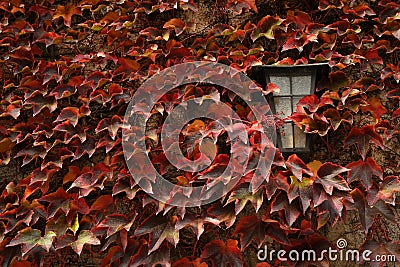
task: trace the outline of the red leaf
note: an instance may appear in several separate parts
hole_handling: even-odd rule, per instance
[[[245,216],[240,219],[234,231],[233,235],[240,235],[241,248],[242,252],[254,239],[259,249],[263,243],[267,236],[278,242],[282,244],[289,244],[289,241],[287,237],[287,229],[280,225],[280,223],[274,220],[266,219],[261,220],[256,216],[253,215],[249,216]]]
[[[347,165],[346,168],[350,169],[349,173],[349,177],[347,179],[348,182],[351,183],[356,180],[357,180],[361,181],[365,188],[369,189],[373,185],[372,176],[374,175],[378,177],[382,180],[383,178],[383,174],[382,170],[379,165],[377,165],[375,161],[371,158],[368,158],[365,162],[361,160],[357,161],[358,162],[353,162]]]
[[[273,32],[284,20],[279,17],[276,17],[268,15],[259,20],[259,21],[257,25],[257,28],[252,31],[251,35],[251,39],[254,41],[259,38],[263,36],[264,36],[269,39],[273,39],[274,38],[274,34]]]
[[[386,113],[387,113],[387,109],[383,106],[380,99],[378,98],[370,98],[368,101],[368,105],[366,106],[362,106],[362,112],[366,112],[368,111],[372,114],[375,119],[375,120],[379,120],[382,115]]]
[[[372,267],[380,267],[387,266],[387,264],[392,264],[389,261],[389,256],[394,257],[393,266],[396,266],[396,263],[400,263],[400,242],[396,241],[392,241],[387,243],[380,243],[374,239],[368,239],[360,246],[359,251],[369,251],[373,252],[367,257],[372,260],[367,262]],[[384,260],[379,261],[374,259],[382,259],[385,255],[388,260],[386,263]],[[364,264],[364,260],[362,258],[360,264]]]
[[[313,172],[311,170],[296,154],[291,154],[285,164],[288,168],[299,181],[302,181],[303,174],[306,174],[310,176],[313,176]]]
[[[107,237],[109,237],[119,231],[123,229],[127,231],[129,231],[134,221],[136,216],[131,216],[133,217],[130,221],[125,215],[119,214],[111,214],[106,216],[106,218],[101,221],[95,228],[96,229],[100,229],[102,228],[107,229]]]
[[[32,185],[32,184],[36,182],[40,182],[49,181],[49,179],[59,170],[57,169],[48,169],[40,170],[40,168],[34,169],[31,175],[32,176],[30,184]]]
[[[338,0],[319,0],[319,4],[318,9],[322,11],[330,9],[342,9],[344,5],[343,5],[342,1]]]
[[[399,63],[396,65],[388,63],[385,68],[382,70],[381,75],[381,79],[383,80],[387,79],[391,77],[393,77],[396,81],[398,84],[400,81],[400,63]]]
[[[54,122],[64,121],[65,120],[69,120],[74,127],[77,125],[79,117],[79,109],[75,107],[67,107],[63,109],[57,118]]]
[[[164,243],[164,244],[160,246],[160,248],[155,251],[152,252],[148,251],[148,248],[146,244],[141,244],[137,253],[132,256],[131,258],[128,266],[134,266],[151,267],[159,265],[164,266],[170,266],[170,250],[168,246]]]
[[[253,239],[256,241],[258,248],[262,245],[266,238],[266,228],[267,230],[266,224],[262,221],[256,216],[243,216],[239,221],[233,234],[234,235],[240,234],[241,250],[243,251],[250,243]]]
[[[132,76],[132,74],[137,72],[140,68],[140,64],[135,60],[134,60],[127,58],[118,58],[118,64],[121,66],[114,71],[114,75],[121,74],[119,73],[124,73],[124,77],[128,77]]]
[[[56,100],[58,100],[62,98],[68,97],[76,92],[76,88],[72,86],[65,84],[61,84],[53,89],[49,95],[51,96],[55,96]],[[80,84],[83,82],[79,83]]]
[[[319,91],[326,88],[332,91],[338,91],[340,88],[348,86],[350,84],[350,80],[343,71],[337,71],[335,72],[331,72],[329,75],[329,80],[325,79],[320,80],[318,84],[317,89]]]
[[[71,4],[67,4],[66,6],[57,6],[57,8],[54,14],[54,19],[61,17],[65,18],[64,19],[64,24],[69,27],[71,26],[71,20],[73,15],[80,15],[82,14],[80,9],[77,7]]]
[[[365,15],[372,16],[372,15],[376,15],[375,13],[371,8],[364,4],[358,4],[360,5],[352,6],[351,8],[347,5],[343,8],[343,12],[346,14],[351,14],[360,17],[365,17]]]
[[[54,97],[50,96],[48,96],[44,97],[40,91],[36,91],[33,93],[27,98],[25,102],[29,104],[32,104],[33,110],[33,116],[35,116],[42,110],[47,107],[52,113],[57,107],[57,103]]]
[[[199,258],[195,258],[197,259],[192,260],[188,257],[184,257],[176,261],[172,264],[172,267],[208,267],[208,266],[205,262],[201,263],[201,259]]]
[[[230,266],[234,267],[243,266],[242,256],[239,249],[237,245],[238,242],[236,240],[228,239],[226,244],[221,240],[214,240],[206,244],[201,255],[202,262],[203,261],[211,262],[211,266],[213,267],[226,266]]]
[[[128,126],[124,124],[122,119],[119,116],[115,115],[111,118],[112,119],[108,118],[104,119],[99,122],[95,130],[97,135],[100,131],[108,130],[109,133],[112,139],[115,140],[116,135],[119,128],[127,128]]]
[[[289,176],[281,171],[274,175],[269,177],[269,180],[265,187],[266,187],[266,194],[269,201],[275,193],[277,189],[284,190],[282,191],[288,192],[289,188],[289,183],[288,185],[287,178]]]
[[[160,215],[152,215],[145,220],[135,231],[135,235],[140,236],[146,234],[150,234],[149,247],[150,248],[149,253],[150,253],[158,249],[165,239],[166,240],[173,245],[176,246],[179,240],[179,231],[175,230],[175,224],[177,219],[174,215],[170,220],[168,217]]]
[[[115,206],[114,200],[112,196],[110,195],[100,195],[91,206],[90,209],[92,211],[101,211],[112,210]]]
[[[369,229],[372,225],[374,216],[378,214],[384,215],[388,219],[395,222],[395,216],[393,211],[390,206],[386,204],[382,201],[378,201],[374,206],[370,206],[363,192],[356,188],[351,193],[352,198],[353,196],[354,203],[348,204],[348,209],[353,209],[358,211],[361,223],[364,228],[365,232],[367,233]]]
[[[334,129],[332,130],[337,130],[341,124],[342,122],[346,122],[350,124],[350,126],[353,122],[353,117],[351,113],[347,111],[342,114],[344,115],[341,115],[337,109],[333,108],[329,108],[323,112],[323,116],[327,118],[328,121],[330,121],[331,127]]]
[[[229,0],[226,6],[226,8],[230,10],[235,14],[240,14],[244,11],[251,9],[255,12],[258,13],[258,10],[256,5],[255,0]]]
[[[168,41],[169,37],[169,32],[170,31],[166,30],[163,31],[159,29],[154,27],[149,27],[140,31],[139,34],[147,36],[147,41],[161,40]]]
[[[293,23],[293,26],[297,28],[295,29],[301,30],[310,25],[312,22],[311,18],[309,14],[301,11],[296,11],[288,10],[288,12],[287,17],[285,22],[289,24],[289,23]]]
[[[380,182],[378,188],[376,187],[372,187],[369,191],[368,189],[368,193],[367,197],[369,205],[374,205],[377,201],[381,200],[385,202],[394,206],[395,206],[395,197],[396,192],[400,192],[400,182],[397,176],[389,176],[384,178],[382,182]]]
[[[243,184],[231,192],[227,201],[225,205],[230,204],[228,203],[234,202],[235,204],[235,211],[236,215],[240,213],[248,202],[252,203],[256,212],[258,212],[258,211],[261,206],[263,202],[263,190],[258,190],[257,192],[253,193],[249,190],[249,186],[247,184]]]
[[[358,89],[362,92],[368,92],[373,91],[379,89],[381,89],[381,87],[376,84],[376,80],[371,77],[363,77],[361,78],[351,85],[351,88]]]
[[[0,140],[0,153],[4,153],[10,151],[14,146],[15,145],[14,142],[12,142],[10,138],[4,138]]]
[[[332,195],[333,189],[334,187],[338,190],[345,191],[350,191],[352,190],[349,188],[347,183],[339,174],[350,170],[329,162],[325,163],[318,169],[317,174],[316,183],[320,183],[324,188],[326,192],[330,195]]]
[[[278,211],[282,211],[284,213],[286,220],[288,226],[292,226],[295,221],[297,220],[301,213],[294,202],[290,203],[289,204],[288,198],[285,193],[281,193],[275,197],[271,203],[271,213]]]
[[[352,204],[353,200],[349,192],[334,190],[332,195],[328,195],[320,184],[315,184],[313,191],[313,197],[314,207],[317,207],[318,219],[318,230],[323,226],[329,221],[333,227],[340,218],[344,219],[346,214],[346,210],[344,207],[345,200],[348,203]]]
[[[204,231],[204,227],[206,224],[210,224],[219,225],[220,221],[217,219],[212,218],[205,215],[195,216],[191,214],[188,215],[187,214],[183,220],[178,220],[175,226],[175,229],[178,230],[182,229],[188,226],[196,234],[197,238],[198,240]]]
[[[185,30],[186,26],[184,22],[181,19],[177,18],[173,18],[164,24],[163,28],[171,29],[171,28],[175,30],[176,36],[178,36]]]
[[[348,135],[344,141],[344,146],[347,147],[350,145],[355,144],[357,145],[357,149],[360,155],[362,156],[363,160],[365,160],[367,151],[370,143],[374,143],[375,144],[383,149],[383,141],[382,137],[378,134],[376,132],[373,125],[367,125],[360,128],[352,128],[349,135]]]
[[[299,198],[300,200],[303,211],[303,214],[305,214],[310,205],[312,198],[312,191],[315,180],[314,178],[304,178],[300,181],[291,175],[291,181],[289,190],[287,196],[288,196],[289,204],[291,204],[292,203],[294,199]]]
[[[24,149],[19,151],[15,157],[17,157],[24,156],[23,163],[20,167],[24,166],[33,160],[39,157],[43,159],[46,155],[47,154],[46,149],[42,146],[38,146],[34,147],[27,147]]]
[[[93,137],[87,137],[85,141],[83,142],[82,143],[80,139],[76,139],[72,142],[69,144],[73,147],[76,147],[75,154],[74,152],[74,157],[70,160],[73,161],[74,161],[80,158],[84,155],[87,154],[89,158],[91,158],[95,152],[96,148],[96,145]]]
[[[314,94],[303,97],[297,104],[297,107],[306,107],[309,111],[313,113],[317,111],[320,108],[327,105],[332,105],[333,107],[333,103],[332,99],[324,97],[322,97],[319,99],[317,95]]]
[[[49,204],[47,210],[47,217],[48,219],[53,217],[58,210],[61,209],[66,214],[68,213],[69,209],[69,203],[71,196],[70,194],[66,192],[63,188],[58,188],[56,192],[48,194],[44,196],[39,199],[41,201],[49,202]]]
[[[208,214],[213,217],[217,218],[220,222],[225,222],[225,226],[228,228],[232,226],[236,220],[236,216],[234,210],[234,205],[235,204],[231,203],[226,206],[224,206],[220,203],[215,203],[217,204],[212,205],[207,211]]]

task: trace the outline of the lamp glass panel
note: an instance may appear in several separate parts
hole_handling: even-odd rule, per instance
[[[303,132],[300,128],[295,125],[294,127],[295,141],[295,147],[298,148],[306,148],[306,137],[307,139],[306,133]]]
[[[276,84],[280,89],[280,95],[290,95],[290,80],[289,76],[270,76],[270,82]]]
[[[311,91],[311,87],[312,77],[311,75],[305,75],[301,76],[293,76],[292,79],[292,94],[295,95],[309,95]]]
[[[280,133],[282,146],[284,148],[293,148],[293,130],[292,123],[285,123],[281,128],[281,135]]]
[[[275,96],[274,101],[276,112],[276,113],[281,119],[286,118],[292,114],[292,107],[291,98],[289,97],[276,97]]]
[[[298,103],[304,96],[297,96],[293,97],[293,104],[294,112],[296,110],[296,106]]]

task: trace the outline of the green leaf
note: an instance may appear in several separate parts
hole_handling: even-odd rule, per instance
[[[91,232],[87,230],[83,230],[79,235],[77,240],[72,243],[71,246],[74,251],[79,255],[81,254],[83,247],[86,244],[96,245],[100,245],[100,240]]]

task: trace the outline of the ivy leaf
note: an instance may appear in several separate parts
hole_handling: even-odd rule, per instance
[[[57,100],[68,97],[76,93],[76,87],[66,84],[61,84],[53,89],[49,95],[50,96],[54,96],[56,99]]]
[[[233,235],[240,235],[241,248],[242,252],[250,243],[254,239],[259,247],[262,245],[266,238],[266,227],[265,223],[256,216],[253,215],[249,216],[245,216],[240,219],[235,229]]]
[[[55,98],[51,96],[48,96],[44,97],[40,91],[36,91],[30,95],[25,101],[26,104],[31,104],[33,108],[33,116],[35,116],[40,113],[43,109],[47,107],[50,111],[51,112],[53,112],[57,107],[57,103]]]
[[[386,262],[384,261],[377,261],[373,260],[383,256],[384,255],[388,256],[389,255],[393,255],[395,260],[393,263],[395,267],[396,263],[395,262],[400,263],[400,242],[396,241],[393,241],[385,243],[380,243],[374,239],[372,239],[368,238],[368,239],[364,241],[364,242],[359,249],[359,251],[366,251],[368,250],[372,252],[368,257],[371,259],[370,264],[371,267],[381,267],[386,266]],[[360,263],[364,263],[362,260]]]
[[[366,16],[367,15],[369,16],[376,15],[376,14],[371,8],[364,4],[358,4],[360,5],[352,6],[351,8],[347,5],[343,8],[343,12],[346,14],[351,14],[362,18]]]
[[[54,239],[56,236],[55,232],[49,231],[47,232],[46,232],[44,236],[40,238],[40,239],[37,244],[44,248],[48,253],[53,243]]]
[[[41,237],[41,233],[40,230],[34,229],[30,227],[28,227],[18,232],[18,233],[10,242],[7,246],[23,245],[22,246],[22,252],[24,256],[27,252],[28,252],[34,247],[36,246],[39,241]]]
[[[176,36],[178,36],[186,29],[186,25],[185,24],[181,19],[177,18],[173,18],[164,24],[163,28],[170,29],[174,29],[176,34]]]
[[[82,14],[80,9],[77,7],[71,4],[67,4],[66,6],[57,6],[57,8],[54,14],[53,18],[55,19],[61,17],[63,17],[64,21],[64,24],[68,27],[72,26],[71,25],[71,20],[73,15],[80,15]]]
[[[351,191],[350,187],[349,189],[347,182],[338,174],[348,171],[350,171],[350,169],[344,168],[338,165],[331,163],[327,162],[329,163],[325,163],[318,169],[317,174],[316,183],[320,183],[324,188],[326,192],[330,195],[332,195],[333,189],[334,188],[335,188],[342,191]]]
[[[301,203],[303,210],[303,214],[305,214],[310,205],[312,198],[312,192],[314,181],[315,183],[315,178],[304,178],[300,181],[294,177],[290,176],[291,180],[290,187],[288,193],[288,197],[289,203],[293,203],[291,202],[298,197],[300,198]]]
[[[115,206],[114,200],[112,196],[110,195],[101,195],[94,201],[90,208],[91,211],[100,211],[113,210]]]
[[[145,220],[135,231],[135,235],[140,236],[146,234],[150,234],[149,249],[150,247],[149,253],[151,253],[159,248],[163,241],[166,240],[170,243],[176,246],[179,240],[179,231],[175,230],[175,225],[177,220],[177,216],[173,216],[170,220],[168,217],[160,215],[152,215]]]
[[[41,201],[49,202],[49,204],[47,210],[47,217],[48,219],[53,217],[60,208],[66,215],[68,213],[69,209],[69,203],[71,196],[70,194],[65,191],[61,186],[60,188],[58,188],[56,192],[48,194],[44,196],[39,199]]]
[[[361,224],[364,228],[366,234],[372,225],[374,215],[380,214],[392,221],[395,222],[395,216],[393,210],[387,204],[382,201],[378,201],[374,206],[370,206],[363,192],[356,188],[351,193],[352,198],[353,196],[354,203],[347,205],[347,208],[357,210],[359,214]]]
[[[383,114],[387,113],[387,109],[383,106],[380,99],[373,97],[375,98],[370,98],[368,101],[368,105],[366,106],[362,106],[362,112],[370,112],[377,121],[378,121]]]
[[[120,64],[120,68],[119,66],[114,72],[114,75],[121,74],[119,73],[124,73],[124,75],[129,77],[133,73],[137,72],[140,68],[140,64],[136,61],[128,58],[119,58],[118,60],[118,64]]]
[[[365,160],[367,151],[370,143],[373,143],[383,149],[383,140],[381,136],[377,133],[376,132],[373,125],[367,125],[360,128],[352,128],[349,135],[348,135],[344,141],[344,146],[347,147],[350,145],[355,144],[357,145],[357,149],[364,160]]]
[[[334,72],[329,73],[329,79],[323,79],[318,83],[317,90],[319,91],[323,89],[328,89],[328,90],[337,92],[340,88],[348,86],[350,84],[350,80],[348,76],[342,71],[338,71]]]
[[[226,244],[221,240],[214,240],[206,244],[203,251],[201,255],[202,262],[206,261],[211,263],[211,267],[227,266],[238,267],[243,266],[242,256],[240,251],[237,245],[238,243],[237,241],[232,239],[228,239]]]
[[[235,211],[236,215],[240,213],[248,202],[252,203],[257,213],[258,211],[261,206],[263,202],[263,190],[258,190],[258,191],[254,193],[250,192],[250,191],[246,185],[247,184],[242,184],[238,188],[231,192],[225,206],[230,203],[233,202],[235,203]]]
[[[234,203],[231,203],[225,206],[223,206],[220,202],[216,202],[218,203],[213,204],[207,211],[208,214],[213,217],[217,218],[219,221],[224,222],[226,227],[228,228],[232,226],[236,220],[235,207]]]
[[[204,226],[208,223],[214,224],[215,225],[219,225],[220,221],[217,219],[212,218],[205,215],[196,216],[191,214],[189,214],[182,220],[177,221],[176,226],[175,224],[175,229],[179,231],[180,230],[185,227],[189,226],[196,235],[198,240],[204,231]]]
[[[400,63],[397,64],[397,66],[389,63],[389,64],[385,65],[387,66],[382,70],[381,75],[381,79],[383,80],[393,77],[396,81],[398,84],[400,81]],[[392,92],[397,91],[397,97],[399,97],[399,93],[398,95],[399,89],[387,93],[389,94]]]
[[[314,113],[315,112],[320,108],[327,105],[333,105],[333,103],[332,99],[325,97],[318,98],[318,96],[314,94],[303,97],[297,104],[297,107],[306,107],[309,111]]]
[[[74,127],[77,125],[79,117],[79,109],[75,107],[67,107],[63,109],[57,118],[54,122],[58,122],[66,120],[69,120]]]
[[[176,261],[172,264],[172,267],[208,267],[208,266],[205,262],[201,263],[201,259],[199,258],[197,258],[193,260],[188,257],[184,257]]]
[[[99,239],[95,236],[94,237],[93,233],[87,230],[82,230],[79,235],[76,241],[74,241],[71,245],[72,249],[79,255],[80,255],[85,244],[95,245],[99,245],[101,244]]]
[[[32,171],[30,185],[31,185],[37,182],[42,182],[49,181],[50,179],[58,170],[57,168],[51,169],[46,169],[40,170],[42,169],[38,168]]]
[[[106,218],[101,221],[96,227],[96,229],[100,229],[103,228],[107,229],[107,238],[119,231],[123,229],[129,231],[134,221],[136,216],[135,217],[134,215],[132,220],[130,220],[125,216],[121,214],[111,214],[106,216]]]
[[[287,180],[290,175],[287,174],[287,172],[279,171],[276,175],[270,176],[269,181],[265,186],[266,188],[266,194],[269,201],[275,193],[278,189],[283,191],[288,192],[289,188],[289,184],[288,184]]]
[[[232,11],[235,14],[240,14],[244,11],[242,10],[246,11],[251,9],[255,12],[258,13],[258,10],[256,5],[255,0],[229,0],[226,6],[227,9]]]
[[[385,202],[394,206],[395,204],[395,197],[397,192],[400,192],[400,182],[397,176],[389,176],[384,178],[382,182],[380,182],[378,187],[373,187],[368,190],[368,192],[367,199],[370,206],[375,205],[378,200],[381,200]]]
[[[313,172],[310,169],[296,154],[293,154],[289,156],[289,157],[285,164],[286,164],[287,167],[300,182],[302,181],[303,174],[306,174],[310,176],[313,176]]]
[[[333,130],[337,130],[343,121],[344,122],[348,122],[350,125],[353,124],[353,118],[352,114],[348,111],[344,112],[342,116],[337,109],[333,108],[329,108],[323,112],[323,116],[329,121]]]
[[[315,184],[313,191],[313,201],[314,205],[317,209],[318,219],[318,230],[328,222],[333,226],[340,218],[344,218],[345,214],[345,203],[352,203],[354,202],[349,192],[347,191],[342,191],[334,190],[332,195],[328,195],[325,191],[321,184]]]
[[[18,232],[18,233],[10,242],[7,246],[8,247],[9,246],[22,245],[22,251],[23,255],[24,255],[37,245],[42,246],[48,252],[50,248],[56,235],[54,232],[50,231],[46,232],[44,236],[42,238],[41,233],[41,231],[36,229],[31,229],[33,228],[29,227]]]
[[[278,17],[268,15],[264,17],[257,23],[257,28],[252,31],[251,35],[251,39],[254,41],[263,36],[264,36],[268,39],[273,39],[274,37],[273,31],[280,25],[281,25],[284,20]]]
[[[375,160],[371,158],[368,158],[365,162],[361,160],[357,161],[358,162],[353,162],[347,165],[346,168],[350,169],[347,180],[349,184],[350,183],[354,182],[353,181],[357,180],[361,181],[363,185],[366,189],[370,189],[373,184],[372,177],[374,175],[378,177],[382,180],[383,178],[383,174],[382,170],[380,166],[376,164]]]
[[[241,244],[241,251],[244,251],[253,239],[254,240],[259,249],[264,242],[267,236],[278,242],[282,244],[290,244],[287,235],[288,233],[286,228],[282,227],[278,221],[273,220],[265,218],[261,219],[254,215],[241,217],[234,231],[233,235],[239,235]]]
[[[164,243],[164,244],[160,246],[160,248],[153,252],[148,251],[148,248],[146,244],[141,244],[137,253],[132,256],[130,262],[129,261],[129,266],[134,266],[151,267],[155,266],[160,265],[163,267],[170,267],[170,250],[168,246]]]
[[[282,211],[284,213],[288,226],[292,226],[293,223],[297,220],[301,213],[298,209],[296,203],[292,202],[293,203],[289,203],[288,198],[286,195],[287,194],[279,193],[273,200],[270,205],[271,207],[271,213],[278,211]]]
[[[119,116],[115,115],[111,118],[112,119],[108,118],[104,119],[99,122],[95,130],[97,135],[100,131],[108,130],[109,134],[114,141],[117,134],[118,129],[121,128],[127,129],[129,127],[128,126],[124,124],[122,119]]]

